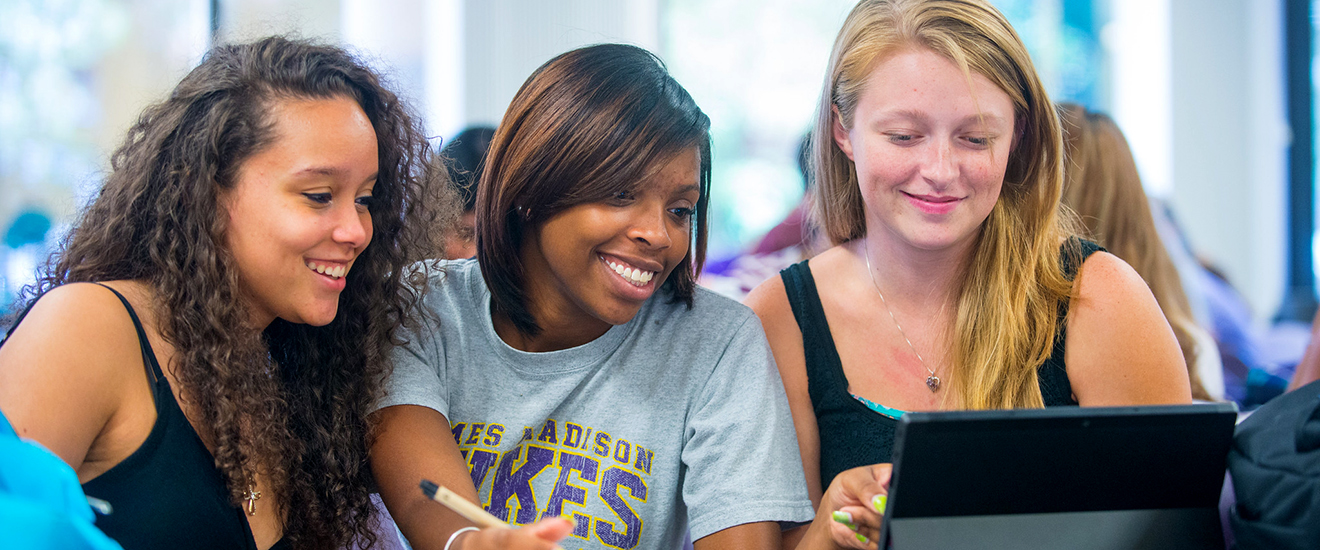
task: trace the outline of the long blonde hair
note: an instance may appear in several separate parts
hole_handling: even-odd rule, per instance
[[[1161,241],[1127,141],[1114,121],[1105,114],[1087,111],[1083,106],[1065,103],[1059,105],[1068,161],[1062,202],[1075,212],[1087,235],[1132,266],[1148,285],[1173,329],[1187,363],[1193,397],[1204,400],[1212,399],[1201,383],[1195,368],[1198,352],[1194,332],[1196,324],[1175,265]]]
[[[834,45],[818,110],[813,147],[817,216],[831,242],[836,245],[865,236],[864,206],[854,166],[831,139],[836,108],[843,128],[851,128],[860,94],[873,67],[884,56],[906,47],[922,47],[946,58],[962,69],[970,84],[972,72],[982,75],[1006,93],[1015,106],[1015,137],[1000,197],[983,226],[959,290],[950,376],[953,393],[965,409],[1043,407],[1036,368],[1050,357],[1061,318],[1059,314],[1072,290],[1072,281],[1064,274],[1061,246],[1071,234],[1069,221],[1058,212],[1063,176],[1061,133],[1058,118],[1020,38],[1000,12],[983,0],[862,0],[850,13]],[[1067,247],[1075,267],[1080,262],[1076,246]]]

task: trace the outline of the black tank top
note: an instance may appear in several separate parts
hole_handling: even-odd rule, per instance
[[[120,293],[107,286],[125,306],[135,327],[155,404],[156,420],[146,440],[127,458],[82,486],[87,495],[107,501],[113,508],[111,515],[97,515],[96,526],[127,550],[150,549],[257,549],[243,510],[230,504],[226,483],[213,458],[181,410],[159,365],[141,324],[131,305]],[[292,547],[282,538],[270,550],[287,550]],[[26,309],[14,323],[11,333],[26,314]]]
[[[808,262],[804,260],[781,271],[788,299],[802,334],[809,393],[817,421],[820,444],[820,470],[822,487],[827,487],[840,472],[858,466],[890,462],[897,420],[872,410],[852,396],[841,363]],[[1046,406],[1076,406],[1064,364],[1064,324],[1060,321],[1051,355],[1038,369],[1039,386]],[[1063,246],[1064,272],[1072,279],[1080,262],[1102,248],[1088,241],[1075,239]],[[1060,320],[1066,319],[1067,305],[1060,305]]]

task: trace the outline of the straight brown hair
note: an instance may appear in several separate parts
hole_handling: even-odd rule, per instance
[[[540,329],[527,308],[521,252],[524,237],[558,213],[577,205],[601,201],[620,193],[634,190],[648,174],[678,153],[695,146],[700,152],[700,198],[695,209],[691,250],[663,284],[673,299],[692,306],[697,277],[705,261],[710,175],[710,121],[655,55],[639,47],[619,44],[603,44],[577,49],[557,56],[533,72],[514,97],[490,145],[479,184],[476,212],[477,256],[483,276],[492,295],[492,308],[508,317],[521,332],[534,336]]]

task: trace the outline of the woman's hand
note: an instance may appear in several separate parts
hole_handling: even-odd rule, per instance
[[[835,545],[842,548],[876,549],[893,466],[887,463],[860,467],[847,470],[836,476],[824,494],[811,531],[824,530]]]
[[[548,518],[519,529],[489,528],[460,534],[449,548],[467,550],[497,549],[522,550],[552,550],[559,547],[554,544],[565,537],[572,531],[574,524],[566,518]]]
[[[573,523],[563,518],[549,518],[518,529],[500,528],[459,532],[456,538],[450,535],[473,523],[427,497],[418,487],[418,480],[428,479],[451,490],[460,497],[470,502],[479,502],[464,460],[449,430],[449,421],[437,410],[415,405],[395,405],[378,410],[372,417],[378,428],[371,452],[372,466],[382,498],[400,530],[414,549],[439,550],[497,548],[550,550],[573,529]]]

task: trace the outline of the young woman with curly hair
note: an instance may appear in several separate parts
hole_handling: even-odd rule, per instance
[[[218,47],[162,101],[145,110],[111,160],[112,173],[28,294],[35,295],[0,350],[0,407],[21,434],[46,446],[74,467],[87,494],[110,502],[114,512],[98,518],[97,526],[128,548],[321,548],[373,543],[367,414],[380,389],[395,331],[416,302],[408,264],[430,251],[430,197],[422,169],[430,153],[415,120],[373,72],[339,49],[270,37],[250,44]]]

